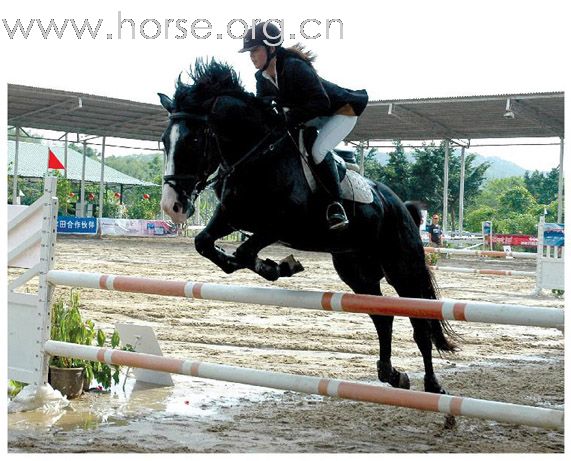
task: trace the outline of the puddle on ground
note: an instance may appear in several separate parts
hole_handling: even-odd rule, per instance
[[[274,399],[280,399],[285,392],[278,390],[176,375],[172,375],[174,386],[164,387],[138,382],[133,378],[123,378],[118,385],[114,385],[109,393],[93,390],[70,402],[70,406],[63,410],[53,411],[44,408],[25,412],[8,414],[8,429],[19,432],[32,429],[36,431],[60,429],[66,431],[77,429],[95,429],[102,425],[113,426],[125,426],[136,420],[143,418],[198,418],[207,417],[219,420],[231,419],[230,410],[235,407]]]

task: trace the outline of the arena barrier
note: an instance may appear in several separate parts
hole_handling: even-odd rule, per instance
[[[506,276],[516,276],[535,277],[537,272],[525,271],[510,270],[488,269],[482,269],[468,268],[458,267],[436,266],[429,266],[431,270],[436,271],[447,272],[466,273],[470,273],[483,275]]]
[[[537,253],[530,253],[507,251],[506,252],[502,251],[477,250],[459,249],[433,247],[425,247],[424,249],[425,253],[436,253],[454,255],[481,256],[480,257],[506,258],[523,259],[537,259]]]
[[[545,223],[543,216],[538,227],[538,254],[536,274],[537,273],[535,294],[541,294],[543,289],[556,290],[565,290],[564,269],[565,262],[564,257],[564,228],[563,224]]]
[[[206,378],[398,406],[461,416],[469,416],[506,422],[562,430],[564,412],[559,410],[412,391],[338,380],[271,372],[189,360],[184,360],[53,341],[49,338],[51,298],[55,283],[71,283],[75,286],[87,285],[91,287],[126,291],[135,288],[137,292],[163,295],[188,296],[203,299],[221,299],[234,302],[259,303],[292,307],[297,304],[301,307],[350,312],[372,312],[388,315],[404,315],[472,321],[504,321],[518,324],[563,328],[563,311],[558,309],[535,308],[523,306],[447,301],[374,297],[348,293],[304,292],[272,288],[242,287],[205,283],[163,281],[52,270],[55,245],[57,212],[56,185],[55,178],[47,178],[43,197],[28,208],[10,210],[8,266],[28,269],[9,285],[8,348],[8,378],[38,385],[47,382],[48,360],[51,354]],[[37,293],[23,293],[15,291],[37,275],[40,281]]]
[[[564,269],[564,228],[563,224],[545,223],[544,217],[541,217],[538,227],[538,241],[536,253],[530,253],[506,251],[493,251],[428,247],[424,248],[426,254],[435,253],[450,255],[458,255],[499,258],[530,259],[536,259],[536,272],[531,272],[493,269],[458,268],[431,266],[431,269],[450,272],[470,273],[492,275],[534,276],[537,280],[533,294],[540,295],[543,289],[556,290],[565,290]],[[544,237],[547,231],[551,233],[548,238]],[[557,238],[551,239],[553,232]]]

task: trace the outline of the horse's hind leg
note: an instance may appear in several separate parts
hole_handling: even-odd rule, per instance
[[[400,297],[417,298],[435,298],[435,294],[430,275],[426,267],[419,266],[415,268],[415,264],[408,264],[406,268],[388,265],[385,266],[388,278]],[[415,318],[410,318],[414,333],[413,337],[422,356],[425,371],[424,384],[425,391],[433,393],[446,393],[438,381],[434,372],[432,357],[432,350],[434,339],[439,331],[442,332],[440,323],[436,320],[431,320]],[[447,347],[452,345],[444,341],[443,343],[437,342],[434,344],[441,350],[448,350]]]
[[[342,281],[348,285],[355,293],[381,296],[380,281],[383,276],[382,270],[374,258],[370,257],[343,254],[341,255],[333,255],[334,266]],[[392,342],[392,328],[394,317],[390,316],[370,315],[377,332],[379,343],[379,359],[377,363],[377,370],[380,381],[387,382],[394,387],[410,389],[410,382],[407,374],[396,370],[391,364]]]
[[[263,260],[258,257],[258,253],[264,248],[277,241],[277,238],[270,234],[254,233],[243,243],[237,248],[234,254],[236,258],[243,266],[248,268],[270,281],[274,281],[281,277],[289,277],[304,270],[302,264],[291,255],[283,259],[279,263],[269,259]]]
[[[378,376],[381,382],[387,382],[392,386],[406,389],[410,389],[410,381],[407,374],[399,371],[392,366],[391,358],[392,348],[392,328],[394,317],[390,316],[370,315],[376,329],[379,341],[379,359],[377,362],[377,368]],[[381,295],[380,289],[377,293],[366,293],[368,294]]]

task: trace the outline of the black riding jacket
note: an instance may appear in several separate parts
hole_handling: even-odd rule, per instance
[[[316,117],[333,115],[342,107],[349,103],[357,117],[363,112],[368,102],[368,96],[366,90],[350,90],[341,87],[320,77],[315,70],[310,62],[293,51],[279,47],[276,54],[276,68],[278,88],[259,71],[255,73],[256,83],[256,93],[258,97],[274,97],[281,106],[290,108],[287,114],[288,124],[295,125],[304,123]]]

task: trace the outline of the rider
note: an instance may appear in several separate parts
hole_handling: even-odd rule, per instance
[[[319,133],[311,152],[323,187],[333,200],[327,209],[327,222],[330,230],[339,230],[348,226],[348,220],[341,202],[341,192],[336,164],[330,151],[351,132],[357,121],[358,116],[364,111],[368,101],[368,96],[365,90],[348,90],[319,77],[312,64],[315,58],[313,54],[305,51],[300,44],[287,49],[282,47],[282,34],[279,28],[270,21],[265,21],[248,30],[243,38],[243,47],[239,52],[249,52],[252,61],[257,70],[255,75],[257,97],[274,97],[283,108],[288,128],[295,128],[303,125],[317,128]]]

